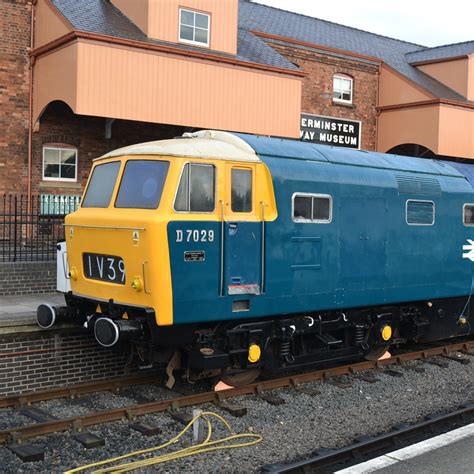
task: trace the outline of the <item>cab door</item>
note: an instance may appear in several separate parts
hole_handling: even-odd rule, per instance
[[[225,294],[230,295],[261,294],[262,290],[263,273],[264,231],[261,213],[256,197],[256,166],[252,164],[232,164],[226,163],[226,175],[225,204],[224,208],[225,252],[224,258],[225,262]]]

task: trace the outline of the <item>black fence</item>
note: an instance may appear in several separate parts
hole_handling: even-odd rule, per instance
[[[0,195],[0,262],[39,261],[55,260],[56,256],[56,250],[58,241],[64,240],[64,219],[65,215],[75,210],[79,204],[79,196],[73,196],[37,195],[30,198],[24,195],[5,195]]]

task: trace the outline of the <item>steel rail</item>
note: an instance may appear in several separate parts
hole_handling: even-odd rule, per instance
[[[267,380],[218,392],[214,391],[206,392],[140,404],[77,416],[19,427],[15,427],[0,431],[0,444],[4,444],[46,434],[71,430],[79,431],[85,427],[126,419],[132,420],[138,416],[183,408],[208,403],[214,403],[218,405],[230,398],[245,395],[259,395],[266,390],[277,389],[289,387],[297,388],[303,383],[312,381],[323,380],[342,375],[350,375],[367,370],[381,368],[389,365],[402,364],[409,361],[427,358],[440,355],[448,355],[453,352],[462,351],[468,352],[474,348],[474,341],[467,341],[403,354],[377,361],[367,361],[290,376]]]
[[[406,426],[395,428],[391,431],[377,436],[355,441],[353,444],[339,449],[331,450],[326,449],[315,453],[309,458],[302,461],[286,464],[280,464],[280,463],[265,465],[261,468],[261,473],[284,474],[282,473],[302,474],[310,472],[320,472],[321,468],[324,472],[330,467],[356,460],[363,462],[362,458],[377,451],[384,450],[403,440],[411,439],[414,435],[423,433],[428,430],[432,430],[437,425],[449,423],[464,419],[474,414],[474,403],[469,403],[448,414],[431,417],[423,421]]]
[[[15,395],[10,395],[0,398],[0,408],[19,407],[29,405],[32,403],[62,398],[73,398],[87,394],[110,390],[117,390],[121,388],[138,385],[152,384],[157,382],[157,375],[147,375],[145,376],[137,376],[121,379],[113,379],[85,384],[80,384],[68,387],[64,387]]]

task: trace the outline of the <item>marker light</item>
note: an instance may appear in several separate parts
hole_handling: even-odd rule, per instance
[[[131,285],[132,288],[138,292],[142,291],[143,289],[143,281],[141,277],[137,276],[133,278]]]

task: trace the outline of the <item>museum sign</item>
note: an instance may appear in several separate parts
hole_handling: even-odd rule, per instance
[[[360,149],[361,122],[331,117],[321,116],[303,113],[301,114],[300,133],[300,139],[303,141],[309,141],[315,143]]]

